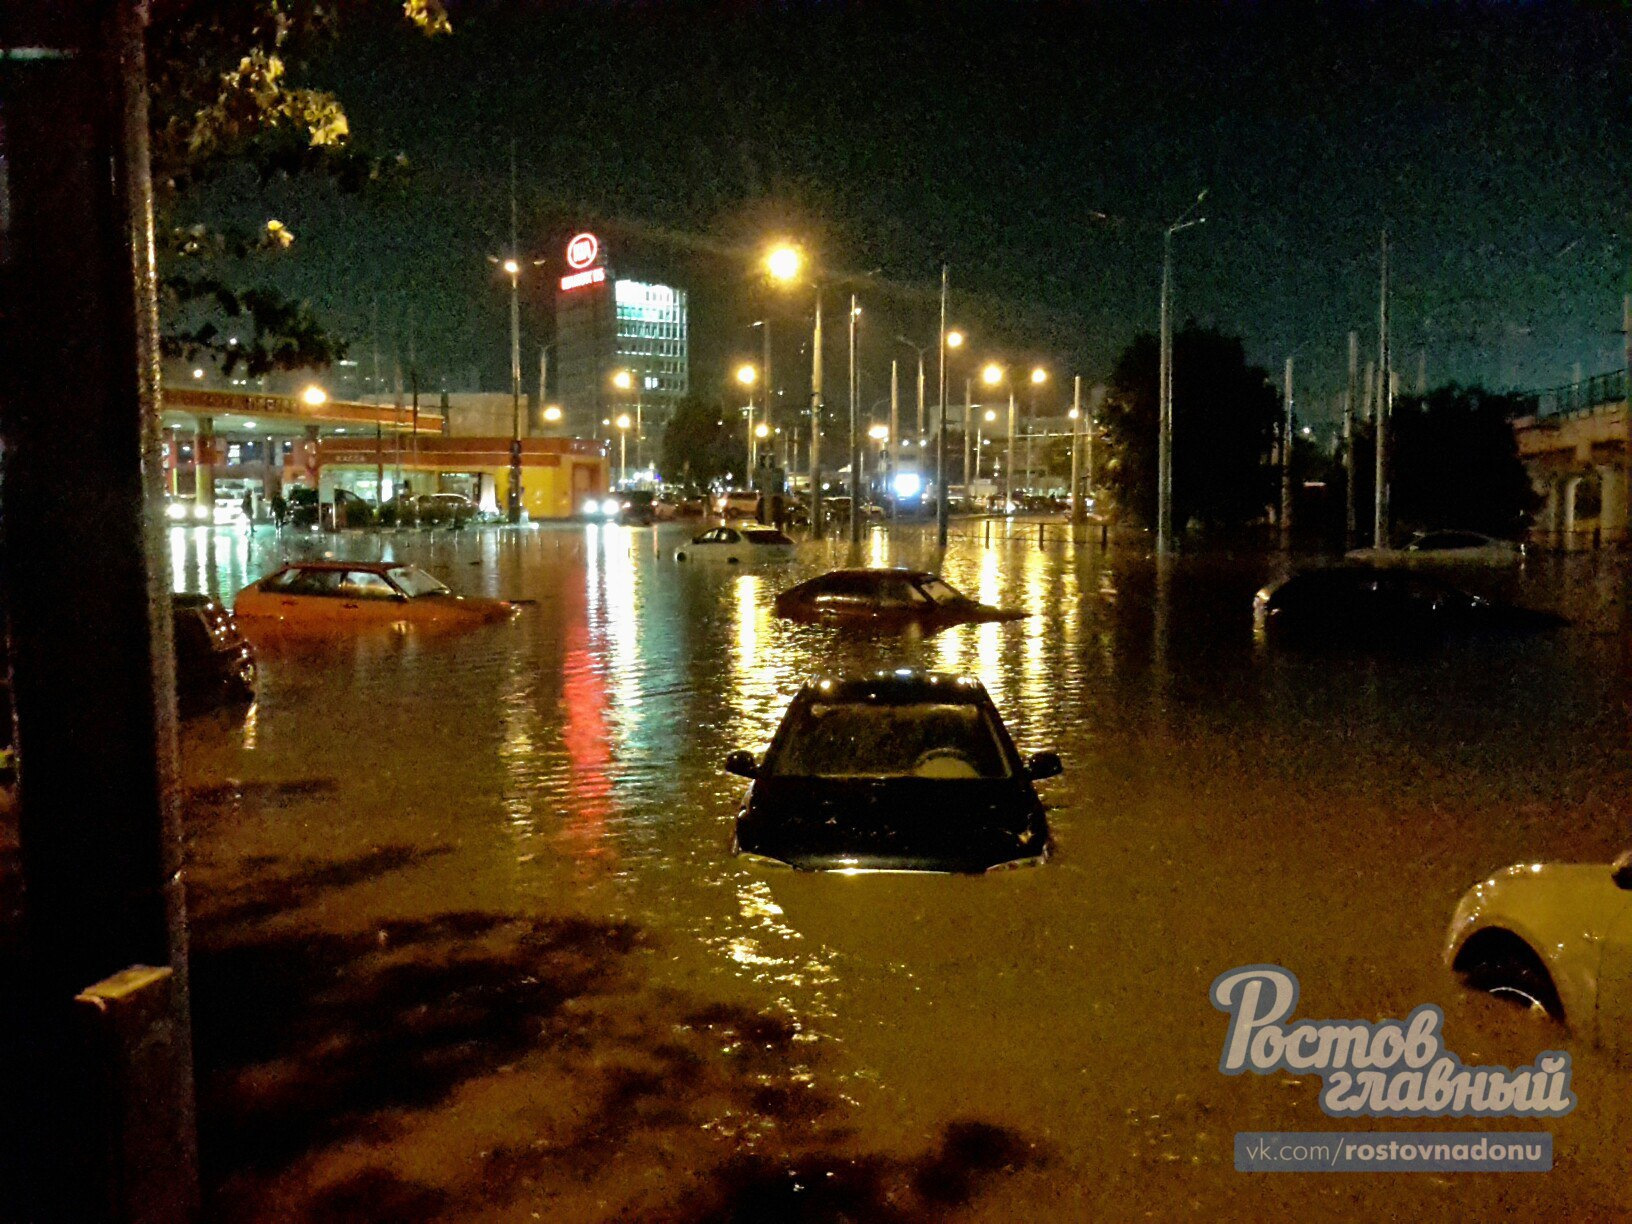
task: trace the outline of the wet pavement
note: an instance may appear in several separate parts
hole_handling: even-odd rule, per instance
[[[1187,558],[1160,574],[1147,556],[960,530],[943,565],[948,579],[984,601],[1028,609],[1026,621],[955,628],[930,638],[857,638],[773,618],[775,592],[846,558],[843,545],[803,545],[793,564],[759,570],[674,563],[683,530],[608,527],[327,538],[177,529],[171,536],[174,589],[226,594],[292,555],[391,556],[424,566],[461,592],[531,599],[515,621],[453,637],[384,632],[348,641],[287,641],[263,647],[261,699],[246,716],[213,715],[184,725],[203,1149],[214,1215],[231,1220],[1350,1218],[1556,1211],[1578,1218],[1623,1217],[1632,1075],[1551,1028],[1459,989],[1438,961],[1447,919],[1464,888],[1510,861],[1607,860],[1629,844],[1626,571],[1611,557],[1542,558],[1482,585],[1574,618],[1563,632],[1390,658],[1279,652],[1254,639],[1250,595],[1280,562],[1257,556]],[[1060,852],[1048,867],[986,878],[797,876],[748,868],[727,853],[740,782],[719,768],[730,748],[762,750],[800,680],[822,671],[913,665],[970,672],[985,681],[1022,751],[1059,750],[1067,773],[1041,786]],[[1232,1164],[1236,1130],[1516,1130],[1535,1123],[1444,1119],[1334,1123],[1318,1109],[1316,1076],[1225,1077],[1216,1070],[1227,1019],[1206,998],[1220,971],[1261,961],[1284,964],[1303,981],[1299,1017],[1402,1017],[1424,1001],[1446,1008],[1446,1044],[1466,1061],[1517,1064],[1558,1045],[1575,1053],[1576,1112],[1555,1123],[1555,1170],[1538,1175],[1238,1174]],[[910,527],[864,544],[866,562],[928,560],[924,533]]]

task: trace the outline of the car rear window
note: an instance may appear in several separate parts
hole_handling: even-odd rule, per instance
[[[772,776],[839,778],[914,777],[949,779],[999,779],[1011,776],[1009,766],[989,714],[979,704],[963,703],[876,704],[855,702],[837,703],[812,702],[798,719],[766,766]]]

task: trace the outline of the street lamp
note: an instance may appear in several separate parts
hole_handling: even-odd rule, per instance
[[[615,424],[619,431],[620,451],[620,487],[627,485],[627,475],[626,450],[627,432],[632,423],[630,416],[626,413],[622,413],[616,419]]]
[[[868,429],[868,437],[877,444],[879,449],[878,466],[881,482],[883,478],[882,474],[885,469],[885,451],[891,435],[887,426],[880,424],[875,424]],[[857,483],[864,486],[864,481]]]
[[[1016,423],[1016,397],[1014,387],[1010,383],[1008,401],[1006,454],[1004,464],[1004,507],[1007,514],[1013,507]],[[989,386],[996,386],[1007,381],[1007,372],[1003,367],[994,362],[987,364],[982,373],[983,381]]]
[[[611,381],[614,388],[627,396],[634,388],[634,375],[629,369],[619,369],[612,374]],[[630,419],[626,411],[619,416],[615,424],[621,430],[626,430]],[[637,399],[635,407],[636,411],[634,422],[637,430],[637,464],[639,445],[639,404]],[[627,479],[626,465],[622,463],[621,454],[622,439],[620,437],[620,483]]]
[[[1031,388],[1027,419],[1025,428],[1024,475],[1026,482],[1025,488],[1027,492],[1033,491],[1030,482],[1033,468],[1033,438],[1037,413],[1037,399],[1040,387],[1047,382],[1048,372],[1040,366],[1032,369],[1029,375],[1029,381]]]
[[[812,537],[819,538],[823,533],[823,524],[820,467],[821,421],[823,398],[822,286],[816,281],[814,323],[812,345],[811,414],[811,439],[809,457],[809,479],[811,502],[810,522]],[[804,256],[798,247],[783,242],[774,247],[766,256],[765,267],[772,280],[789,287],[803,282]]]
[[[981,436],[983,426],[977,425],[975,432],[974,474],[974,482],[978,483],[980,477],[981,449],[985,443]],[[984,423],[989,424],[996,421],[996,411],[988,409],[983,414]]]
[[[328,395],[322,387],[313,384],[308,386],[301,392],[301,398],[304,403],[313,407],[319,407],[328,401]]]
[[[489,255],[489,260],[500,267],[510,280],[510,306],[512,409],[512,434],[510,446],[510,469],[507,496],[507,521],[512,524],[519,523],[521,504],[521,424],[520,398],[521,378],[519,328],[519,285],[520,263],[514,254],[516,247],[516,205],[514,189],[514,166],[512,162],[511,235],[511,255],[502,260]]]
[[[1208,190],[1203,189],[1189,208],[1164,230],[1163,270],[1161,292],[1160,333],[1158,494],[1157,554],[1164,557],[1171,550],[1173,409],[1172,396],[1172,344],[1170,300],[1171,290],[1172,239],[1177,232],[1205,222],[1206,218],[1189,216],[1205,199]]]
[[[745,388],[748,399],[746,407],[746,426],[748,442],[747,449],[750,486],[752,482],[752,473],[756,466],[756,436],[754,422],[753,388],[757,380],[758,372],[751,363],[742,363],[735,372],[736,381]]]
[[[552,404],[545,407],[543,411],[543,419],[546,424],[555,425],[561,422],[563,415],[562,409],[557,405]]]

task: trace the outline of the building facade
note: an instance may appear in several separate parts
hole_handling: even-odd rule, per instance
[[[655,460],[662,433],[677,404],[689,392],[689,341],[686,291],[672,286],[614,277],[597,237],[582,232],[569,241],[566,259],[568,272],[560,278],[556,304],[555,400],[561,405],[566,432],[584,438],[618,440],[617,418],[626,413],[632,422],[625,439],[633,468],[644,468]]]

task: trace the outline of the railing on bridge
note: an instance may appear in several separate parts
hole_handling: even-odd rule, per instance
[[[1605,405],[1624,402],[1627,397],[1627,371],[1615,370],[1559,387],[1525,394],[1518,397],[1529,405],[1524,415],[1533,416],[1538,422],[1586,415]]]

